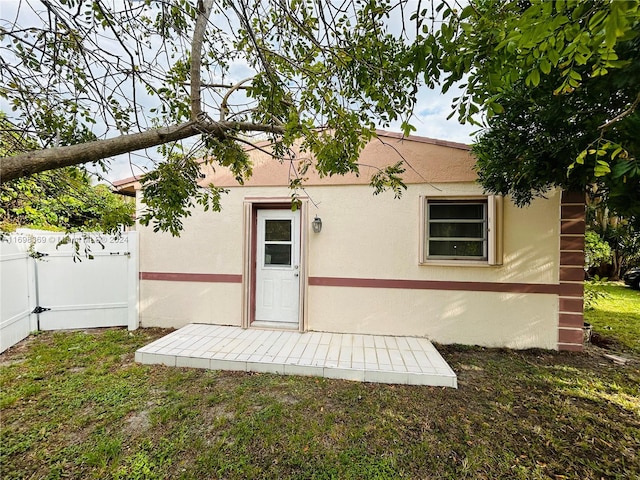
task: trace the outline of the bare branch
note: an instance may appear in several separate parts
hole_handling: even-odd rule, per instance
[[[629,108],[624,111],[612,119],[606,122],[602,125],[597,128],[602,132],[606,130],[614,124],[620,121],[626,117],[634,112],[640,103],[640,93],[638,93],[634,101]]]
[[[239,82],[231,87],[229,89],[224,96],[220,105],[220,121],[226,120],[226,116],[229,111],[228,106],[228,100],[231,94],[241,88],[243,84],[253,79],[253,76],[244,79]]]

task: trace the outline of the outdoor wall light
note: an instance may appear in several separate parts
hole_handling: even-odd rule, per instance
[[[315,218],[312,223],[313,232],[316,233],[320,233],[322,229],[322,221],[316,214]]]

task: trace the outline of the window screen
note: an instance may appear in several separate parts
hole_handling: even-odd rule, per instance
[[[487,234],[488,230],[487,213],[487,201],[464,201],[428,200],[426,211],[426,226],[425,245],[428,259],[473,259],[482,260],[487,259]]]

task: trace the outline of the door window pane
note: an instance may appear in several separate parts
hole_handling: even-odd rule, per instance
[[[291,241],[291,220],[265,220],[265,241]]]
[[[265,258],[264,265],[291,265],[291,244],[273,244],[265,243]]]

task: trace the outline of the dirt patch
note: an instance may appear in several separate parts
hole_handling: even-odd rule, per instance
[[[143,410],[138,412],[134,412],[127,416],[125,420],[124,432],[132,436],[138,436],[143,434],[147,432],[151,426],[150,415],[149,410]]]
[[[632,352],[627,351],[616,347],[620,345],[615,342],[608,342],[606,341],[597,345],[593,343],[585,345],[584,353],[592,357],[597,358],[601,365],[607,365],[614,362],[617,366],[637,368],[637,364],[640,363],[640,356],[636,355]],[[621,357],[626,361],[616,362],[613,357]]]
[[[10,358],[0,357],[0,367],[9,367],[9,366],[23,363],[27,360],[24,358]]]
[[[15,344],[0,354],[0,364],[7,359],[11,359],[17,357],[23,356],[27,352],[28,352],[35,339],[38,337],[40,342],[42,339],[39,338],[42,334],[38,334],[34,335],[30,335],[24,339]]]
[[[236,415],[234,411],[229,410],[226,406],[221,404],[208,407],[202,411],[202,416],[205,424],[209,424],[213,423],[217,419],[225,419],[230,420],[234,419]]]
[[[289,405],[293,405],[298,404],[300,400],[296,397],[291,395],[285,394],[284,395],[280,395],[276,397],[279,401],[285,404]]]
[[[594,332],[591,337],[591,343],[595,346],[609,350],[614,350],[619,349],[620,345],[616,340],[610,337],[605,336],[598,333]]]

